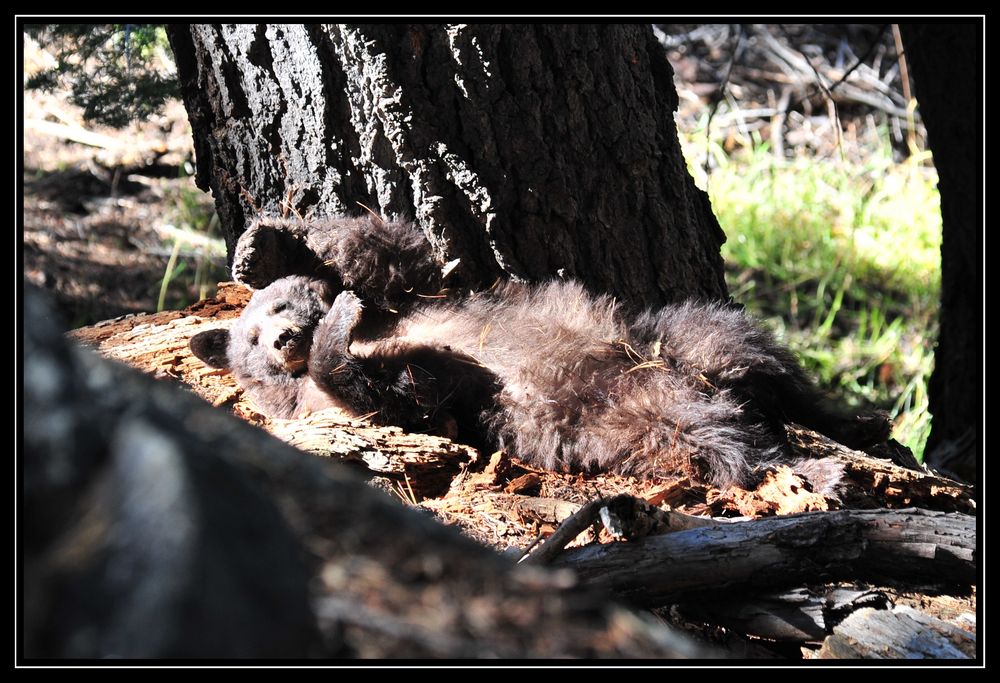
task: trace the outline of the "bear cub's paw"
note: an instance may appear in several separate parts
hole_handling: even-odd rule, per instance
[[[281,224],[259,221],[250,225],[241,235],[234,250],[232,273],[234,280],[255,289],[262,289],[281,278],[301,271],[305,246],[299,236]]]

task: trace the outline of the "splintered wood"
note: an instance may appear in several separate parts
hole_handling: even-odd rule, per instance
[[[373,473],[390,476],[406,484],[401,490],[406,493],[404,499],[414,498],[418,501],[445,492],[456,475],[478,459],[476,449],[437,436],[406,433],[396,427],[378,427],[358,420],[354,420],[335,409],[327,409],[293,420],[271,419],[265,427],[274,435],[302,450],[315,454],[361,464]]]
[[[833,629],[833,634],[826,639],[819,653],[819,659],[974,659],[976,655],[976,636],[968,631],[905,606],[896,606],[888,610],[865,608],[854,612]]]
[[[128,315],[70,331],[70,337],[85,345],[93,347],[103,356],[120,361],[159,378],[168,378],[181,381],[203,398],[215,405],[234,403],[242,396],[242,391],[228,373],[207,366],[191,354],[188,343],[192,336],[211,327],[228,327],[240,314],[250,297],[251,291],[234,283],[221,283],[216,297],[196,303],[183,311],[168,311],[152,314]],[[249,410],[244,415],[254,415],[257,411]]]

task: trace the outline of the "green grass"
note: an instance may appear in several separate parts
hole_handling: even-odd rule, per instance
[[[926,153],[915,155],[902,163],[893,163],[888,143],[863,163],[847,161],[844,154],[834,159],[776,159],[766,144],[754,139],[745,149],[727,155],[716,142],[706,143],[704,131],[693,134],[684,146],[692,174],[703,189],[707,187],[716,214],[729,239],[723,249],[731,295],[774,329],[800,356],[808,370],[833,393],[853,404],[873,404],[891,411],[894,422],[894,437],[921,457],[930,426],[925,389],[932,370],[939,304],[941,222],[935,172]],[[707,152],[714,167],[707,179],[703,168]]]
[[[216,282],[228,279],[225,263],[226,255],[225,245],[219,234],[219,222],[210,199],[194,188],[182,188],[177,190],[172,202],[174,206],[169,225],[171,254],[159,285],[157,312],[169,308],[181,308],[214,294]]]

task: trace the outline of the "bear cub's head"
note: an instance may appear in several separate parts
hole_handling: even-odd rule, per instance
[[[240,317],[229,330],[218,329],[202,332],[192,337],[190,344],[193,353],[209,366],[230,370],[238,380],[264,380],[281,376],[298,376],[306,371],[314,331],[333,303],[335,291],[323,281],[303,276],[291,276],[283,278],[256,292]]]

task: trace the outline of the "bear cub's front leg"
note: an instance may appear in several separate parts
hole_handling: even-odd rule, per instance
[[[460,439],[477,447],[485,443],[485,417],[499,388],[496,378],[488,369],[469,357],[448,347],[408,344],[389,339],[366,344],[363,353],[351,353],[351,343],[364,309],[360,300],[352,291],[345,291],[338,296],[316,330],[308,367],[309,375],[322,390],[346,404],[357,414],[368,414],[375,423],[397,425],[409,431],[434,433]]]
[[[363,307],[359,298],[351,291],[344,291],[339,294],[315,331],[308,364],[309,375],[320,388],[345,401],[354,409],[363,412],[370,412],[378,399],[369,380],[365,375],[364,364],[350,353],[351,335],[361,318]]]

